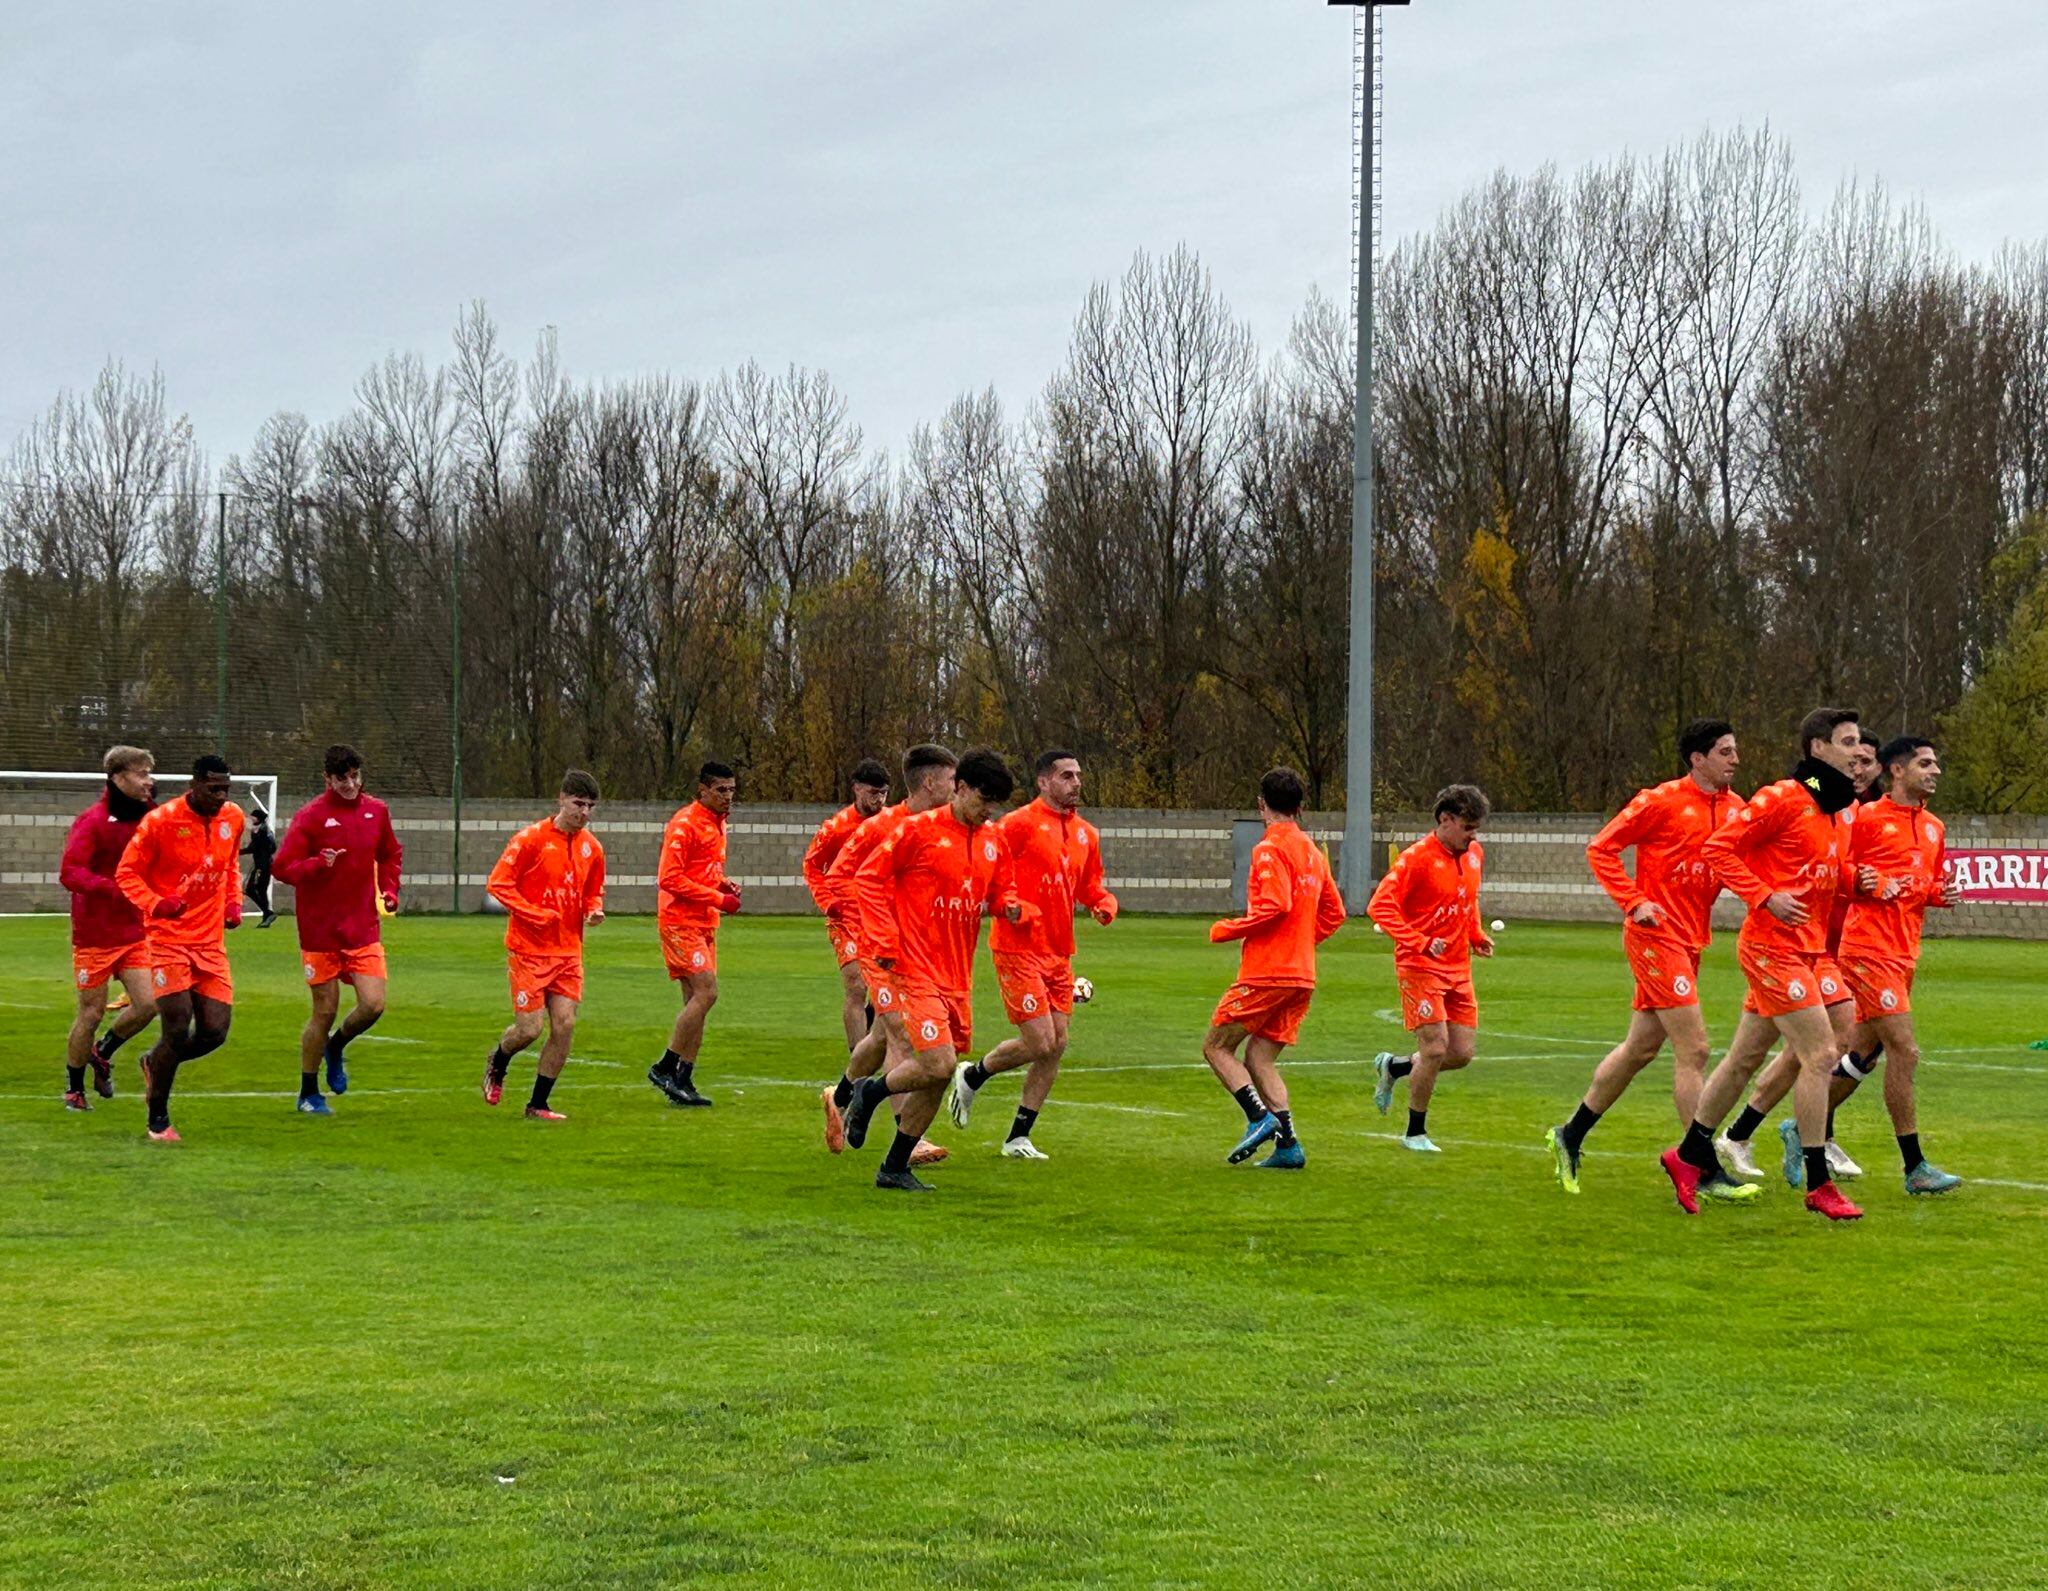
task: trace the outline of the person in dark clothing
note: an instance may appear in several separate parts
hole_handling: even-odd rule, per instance
[[[264,807],[257,803],[252,809],[247,843],[242,854],[252,857],[252,870],[246,882],[245,893],[261,913],[260,927],[269,928],[277,920],[270,901],[272,866],[278,843]]]

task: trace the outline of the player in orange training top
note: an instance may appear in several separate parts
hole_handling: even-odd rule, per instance
[[[1014,924],[1027,914],[1015,897],[1007,847],[990,820],[1014,789],[1014,778],[999,754],[979,748],[960,757],[951,802],[909,819],[862,863],[856,876],[861,930],[907,1032],[911,1053],[857,1084],[844,1114],[845,1142],[861,1148],[871,1116],[884,1100],[903,1095],[896,1135],[876,1175],[877,1188],[929,1191],[910,1169],[910,1158],[958,1061],[972,1048],[972,967],[985,910],[999,906]]]
[[[848,931],[844,907],[836,903],[829,884],[829,870],[857,829],[881,811],[887,801],[890,777],[883,764],[872,758],[861,761],[852,773],[850,803],[825,820],[814,833],[802,861],[802,875],[816,905],[825,916],[828,939],[834,955],[842,995],[841,1010],[846,1046],[850,1052],[867,1032],[872,1017],[859,964],[858,939]]]
[[[684,1000],[663,1053],[646,1076],[676,1106],[708,1107],[712,1102],[694,1087],[694,1071],[709,1014],[718,999],[716,936],[719,917],[741,910],[740,886],[726,877],[727,821],[738,789],[735,771],[721,762],[705,762],[700,769],[696,798],[671,816],[665,830],[658,872],[658,934],[669,978],[683,986]]]
[[[1685,775],[1639,791],[1587,846],[1592,873],[1623,914],[1623,947],[1635,980],[1633,1017],[1622,1041],[1600,1062],[1573,1117],[1545,1135],[1563,1189],[1576,1195],[1584,1138],[1669,1041],[1673,1054],[1673,1097],[1681,1124],[1694,1116],[1711,1046],[1698,999],[1700,954],[1711,940],[1711,911],[1721,888],[1703,859],[1704,842],[1742,803],[1730,790],[1740,761],[1732,725],[1716,718],[1689,723],[1678,740]],[[1633,879],[1623,866],[1622,852],[1633,846],[1637,858]]]
[[[85,1095],[86,1072],[90,1068],[95,1092],[105,1099],[115,1095],[111,1060],[117,1049],[155,1018],[145,920],[115,880],[119,860],[154,801],[153,757],[147,749],[123,745],[110,748],[102,759],[106,783],[101,795],[72,823],[62,855],[58,879],[72,897],[70,915],[77,1008],[67,1043],[65,1108],[82,1112],[90,1107]],[[98,1022],[107,1010],[109,980],[116,981],[130,1002],[102,1036],[95,1038]]]
[[[1051,748],[1040,755],[1035,766],[1038,797],[997,822],[1011,855],[1019,898],[1034,909],[1028,921],[1015,925],[998,916],[989,937],[1007,1018],[1018,1031],[976,1062],[960,1062],[947,1089],[946,1103],[955,1123],[966,1127],[976,1094],[992,1075],[1028,1066],[1018,1109],[1000,1150],[1006,1159],[1049,1159],[1032,1141],[1031,1132],[1051,1090],[1065,1052],[1075,997],[1073,924],[1077,905],[1106,927],[1117,917],[1117,898],[1104,886],[1099,832],[1079,814],[1083,770],[1072,752]]]
[[[1491,804],[1477,785],[1454,784],[1439,792],[1434,807],[1435,830],[1403,851],[1370,897],[1367,914],[1394,943],[1395,965],[1405,1024],[1414,1035],[1417,1049],[1405,1058],[1384,1051],[1375,1058],[1375,1105],[1383,1116],[1391,1106],[1395,1082],[1408,1079],[1408,1122],[1401,1144],[1417,1152],[1440,1152],[1427,1133],[1427,1110],[1439,1072],[1464,1068],[1475,1058],[1477,1010],[1470,958],[1492,956],[1493,942],[1481,929],[1478,904],[1485,852],[1477,839]]]
[[[859,869],[910,817],[948,804],[954,795],[957,756],[937,743],[920,743],[905,750],[902,763],[906,793],[905,801],[882,809],[859,825],[838,852],[827,872],[824,899],[828,912],[837,916],[862,978],[870,1015],[866,1031],[852,1048],[839,1082],[821,1090],[826,1148],[836,1155],[846,1148],[843,1114],[859,1081],[878,1072],[884,1064],[907,1059],[913,1051],[895,993],[893,977],[875,962],[872,939],[862,931],[861,906],[856,884]],[[938,1163],[948,1156],[945,1147],[924,1141],[912,1155],[912,1166]]]
[[[1841,1043],[1827,1007],[1842,978],[1824,947],[1833,894],[1850,883],[1849,840],[1855,790],[1849,775],[1860,739],[1856,712],[1824,707],[1807,714],[1799,729],[1800,759],[1790,777],[1765,786],[1706,843],[1707,861],[1721,881],[1750,907],[1737,941],[1737,957],[1750,989],[1730,1048],[1701,1091],[1698,1110],[1682,1141],[1660,1157],[1682,1209],[1696,1214],[1702,1181],[1726,1176],[1715,1150],[1713,1132],[1764,1058],[1772,1029],[1785,1038],[1799,1068],[1793,1094],[1809,1209],[1837,1221],[1861,1216],[1832,1180],[1824,1153],[1829,1078],[1841,1057]]]
[[[1245,915],[1213,924],[1208,935],[1212,943],[1242,942],[1238,975],[1217,1006],[1203,1041],[1204,1060],[1244,1112],[1248,1127],[1226,1160],[1239,1165],[1270,1139],[1274,1146],[1261,1169],[1302,1169],[1306,1156],[1294,1130],[1288,1093],[1277,1064],[1283,1049],[1296,1041],[1316,985],[1316,947],[1344,924],[1346,912],[1323,851],[1299,828],[1298,817],[1306,795],[1302,775],[1288,767],[1269,770],[1261,779],[1257,807],[1266,829],[1250,857]]]
[[[168,1104],[178,1067],[223,1045],[232,1020],[233,986],[223,933],[241,922],[240,847],[246,821],[242,810],[229,800],[230,772],[226,759],[209,753],[196,759],[188,791],[145,815],[116,869],[116,883],[147,921],[152,984],[161,1021],[158,1043],[141,1061],[146,1094],[148,1136],[159,1143],[180,1141],[170,1122]]]
[[[328,1085],[337,1096],[347,1092],[346,1047],[382,1018],[386,1005],[388,969],[381,937],[381,913],[397,911],[403,853],[384,802],[365,794],[361,755],[345,743],[328,747],[323,758],[324,791],[294,813],[273,863],[275,876],[294,888],[294,913],[312,1011],[301,1035],[299,1112],[331,1115],[318,1085],[323,1061]],[[354,987],[354,1006],[336,1030],[342,982]]]
[[[563,776],[556,813],[517,832],[488,876],[487,891],[509,913],[505,939],[514,1016],[487,1060],[481,1088],[487,1104],[498,1105],[511,1058],[540,1037],[544,1016],[549,1030],[525,1116],[550,1122],[566,1118],[549,1106],[551,1091],[567,1060],[582,995],[582,946],[585,929],[603,922],[604,852],[588,827],[599,798],[598,782],[587,772],[571,769]]]

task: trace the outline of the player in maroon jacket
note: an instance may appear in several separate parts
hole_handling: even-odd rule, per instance
[[[67,1042],[66,1109],[81,1111],[91,1108],[84,1092],[85,1071],[92,1069],[95,1091],[103,1098],[114,1097],[111,1058],[120,1046],[155,1019],[144,919],[114,881],[114,871],[141,820],[154,804],[153,756],[147,749],[116,745],[102,759],[107,783],[102,795],[75,820],[66,839],[59,878],[71,897],[72,940],[77,1010]],[[97,1043],[94,1036],[107,1005],[107,987],[118,978],[131,1002]]]
[[[299,1111],[310,1114],[332,1114],[319,1089],[319,1069],[324,1058],[328,1086],[337,1096],[348,1091],[345,1047],[379,1020],[385,1009],[388,973],[381,937],[380,911],[397,911],[402,853],[385,804],[363,793],[362,757],[348,745],[332,745],[324,755],[325,791],[296,812],[273,862],[274,876],[295,888],[295,913],[312,1010],[302,1033]],[[335,1031],[343,981],[354,986],[356,1003]]]

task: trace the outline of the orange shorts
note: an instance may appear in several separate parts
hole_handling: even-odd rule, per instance
[[[121,973],[132,970],[149,971],[151,964],[147,940],[140,940],[128,945],[113,947],[73,947],[74,976],[77,987],[82,990],[99,989]]]
[[[715,929],[663,924],[657,930],[669,978],[680,981],[701,973],[716,973],[717,967]]]
[[[972,1016],[970,996],[950,994],[927,987],[911,987],[892,992],[898,1002],[913,1048],[920,1051],[934,1049],[949,1041],[955,1054],[966,1055],[972,1048]]]
[[[152,942],[149,947],[153,989],[158,996],[190,992],[199,996],[224,1003],[232,1003],[233,987],[229,963],[224,947],[169,945]]]
[[[308,986],[318,986],[340,981],[353,985],[358,975],[386,979],[388,975],[384,948],[380,942],[369,945],[334,951],[302,950],[303,973]]]
[[[1058,955],[998,954],[993,957],[1007,1020],[1015,1027],[1051,1013],[1071,1014],[1074,1004],[1074,977],[1070,960]]]
[[[1911,1011],[1910,994],[1916,968],[1912,962],[1858,956],[1842,962],[1843,975],[1856,1002],[1856,1016],[1859,1021],[1872,1022],[1884,1017],[1906,1014]]]
[[[893,973],[882,969],[876,962],[863,955],[857,959],[870,1002],[878,1013],[900,1012],[902,1006]]]
[[[838,913],[828,913],[825,920],[828,940],[834,953],[836,964],[841,967],[856,963],[860,960],[857,942]]]
[[[1749,985],[1742,1010],[1772,1019],[1800,1009],[1831,1006],[1851,998],[1843,974],[1833,960],[1824,955],[1803,958],[1786,952],[1756,949],[1738,942],[1737,959]]]
[[[508,969],[513,1005],[520,1012],[544,1009],[547,996],[558,995],[573,1001],[580,1001],[582,994],[583,970],[580,955],[545,957],[508,956]]]
[[[1699,1005],[1698,978],[1701,952],[1676,940],[1624,931],[1624,948],[1636,983],[1632,1009],[1639,1012],[1681,1008]]]
[[[1311,987],[1236,984],[1229,987],[1212,1016],[1212,1027],[1240,1026],[1255,1036],[1283,1045],[1295,1044],[1314,992]]]
[[[1469,968],[1459,972],[1444,970],[1396,970],[1405,1027],[1412,1032],[1422,1026],[1439,1022],[1476,1028],[1478,1015],[1475,991]]]

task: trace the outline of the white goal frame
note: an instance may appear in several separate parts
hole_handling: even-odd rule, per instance
[[[231,800],[238,790],[245,790],[253,801],[260,802],[268,813],[275,828],[279,823],[278,802],[278,776],[271,774],[231,774],[230,779]],[[106,774],[98,769],[89,771],[61,772],[18,770],[0,770],[0,786],[10,782],[104,786]],[[161,794],[164,784],[182,785],[183,781],[175,772],[168,776],[160,767],[156,772]]]

